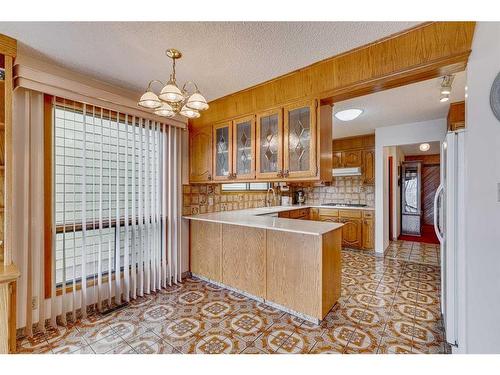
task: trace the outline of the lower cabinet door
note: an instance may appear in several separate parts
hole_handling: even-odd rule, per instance
[[[367,250],[371,250],[374,249],[374,228],[373,219],[363,219],[362,230],[362,248]]]
[[[261,298],[266,298],[266,230],[264,229],[224,224],[222,228],[222,282],[227,285]]]
[[[321,237],[317,236],[271,230],[267,230],[267,259],[266,263],[267,293],[267,300],[319,319],[323,318],[321,307],[322,296],[321,271]]]
[[[345,225],[342,228],[342,234],[343,238],[342,242],[345,247],[357,248],[361,248],[362,228],[362,223],[361,219],[343,218],[339,221]]]
[[[222,224],[215,223],[190,220],[190,269],[192,273],[218,282],[222,282]]]

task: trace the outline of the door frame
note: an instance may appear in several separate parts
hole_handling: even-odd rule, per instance
[[[393,234],[393,219],[394,221],[393,214],[393,160],[393,156],[388,156],[388,177],[389,209],[388,207],[389,215],[389,241],[392,241],[394,239]]]

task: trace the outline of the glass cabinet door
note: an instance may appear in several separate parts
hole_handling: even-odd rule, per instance
[[[214,166],[213,170],[214,174],[214,180],[226,180],[232,178],[232,144],[231,140],[232,136],[232,132],[231,123],[223,123],[225,124],[215,125],[213,133],[214,138],[213,147],[214,152],[213,159]]]
[[[285,119],[284,126],[285,132],[284,143],[284,173],[285,177],[301,177],[314,176],[316,173],[316,135],[315,112],[315,104],[307,103],[303,103],[285,108]]]
[[[257,162],[256,173],[258,178],[277,178],[282,177],[282,112],[280,108],[275,110],[262,113],[257,116]]]
[[[234,179],[250,179],[255,177],[255,151],[254,153],[255,145],[255,120],[253,115],[233,121],[233,132],[234,137],[233,144],[234,150],[233,166]]]

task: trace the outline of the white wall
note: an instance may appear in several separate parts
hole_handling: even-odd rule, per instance
[[[489,105],[489,94],[492,82],[500,70],[500,22],[479,22],[476,27],[467,72],[468,97],[466,107],[466,121],[467,125],[466,142],[465,196],[466,222],[465,231],[466,251],[465,267],[466,276],[465,291],[466,299],[465,324],[466,342],[459,343],[461,351],[472,353],[500,353],[500,205],[497,194],[497,185],[500,181],[500,122],[494,116]]]
[[[439,119],[429,121],[377,128],[375,135],[376,150],[375,151],[375,169],[376,173],[375,180],[375,252],[382,255],[389,243],[388,228],[388,214],[387,159],[389,153],[388,149],[384,151],[384,147],[435,141],[443,141],[446,133],[446,119]]]

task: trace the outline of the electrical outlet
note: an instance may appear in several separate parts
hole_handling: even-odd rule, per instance
[[[31,302],[32,307],[32,310],[36,310],[38,307],[38,298],[37,296],[33,296],[32,299],[32,304]]]

